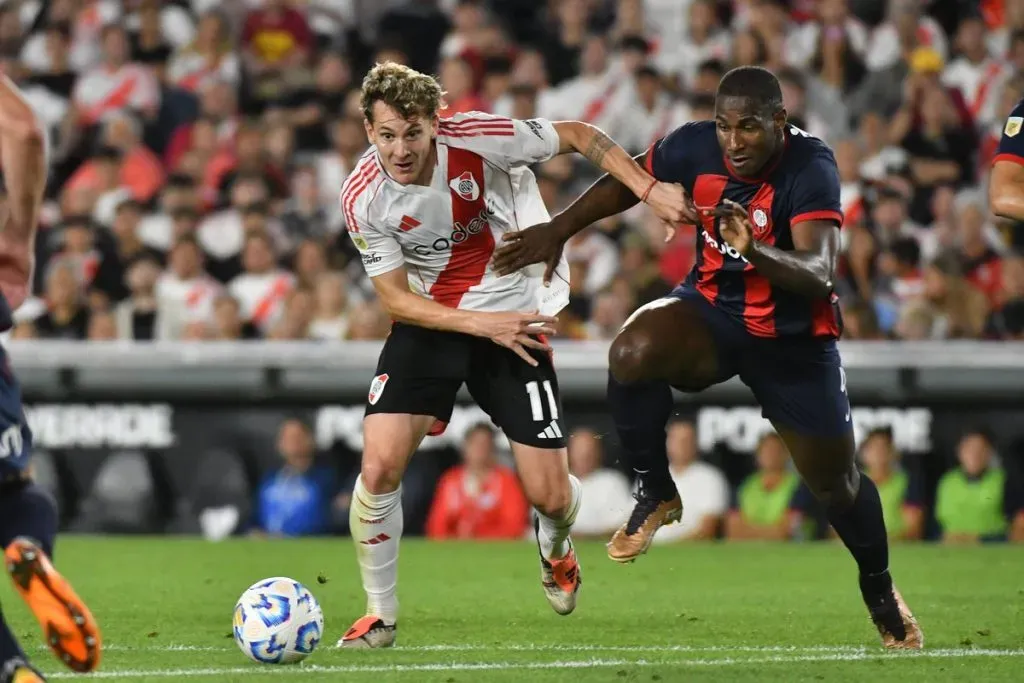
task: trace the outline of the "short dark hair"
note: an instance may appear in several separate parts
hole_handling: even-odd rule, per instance
[[[196,185],[195,181],[189,176],[187,174],[179,173],[172,173],[167,178],[163,189],[195,189]]]
[[[883,438],[891,444],[894,444],[894,434],[891,426],[880,426],[871,429],[866,435],[863,442],[865,443],[874,438]]]
[[[921,258],[921,253],[920,246],[916,238],[910,237],[903,237],[895,240],[891,245],[890,250],[895,258],[899,263],[908,265],[916,268],[920,266]]]
[[[635,75],[636,79],[649,78],[656,80],[660,80],[661,76],[657,69],[649,65],[645,65],[636,70]]]
[[[783,109],[783,100],[781,88],[778,78],[769,70],[759,66],[742,66],[733,69],[726,73],[720,81],[716,95],[716,100],[725,97],[740,97],[752,100],[759,111],[766,112],[773,114]]]
[[[727,70],[724,61],[717,59],[709,59],[704,61],[700,62],[697,69],[698,73],[708,71],[712,71],[719,74],[725,74]]]

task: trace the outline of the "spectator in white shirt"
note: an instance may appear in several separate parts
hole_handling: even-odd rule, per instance
[[[684,512],[680,523],[663,527],[654,538],[655,543],[664,543],[687,540],[711,540],[717,537],[723,519],[729,508],[730,491],[727,480],[719,469],[700,460],[695,423],[681,418],[672,422],[668,427],[666,444],[671,474],[684,505]]]
[[[169,256],[169,267],[157,282],[156,294],[161,310],[171,326],[173,338],[179,337],[186,325],[195,322],[207,323],[212,320],[214,300],[223,292],[221,286],[206,273],[203,267],[203,254],[195,238],[190,236],[186,236],[179,239],[171,250]]]
[[[604,467],[602,442],[597,433],[587,427],[573,431],[568,444],[569,470],[581,481],[583,494],[581,506],[573,530],[574,538],[593,537],[605,538],[616,530],[627,518],[633,503],[630,491],[630,482],[621,471]]]
[[[250,322],[263,331],[269,330],[277,321],[283,311],[285,302],[294,285],[294,276],[278,267],[275,257],[272,241],[267,235],[258,232],[250,234],[246,237],[242,255],[244,271],[229,283],[229,292],[240,303],[242,319]]]
[[[321,273],[318,279],[315,291],[315,309],[309,329],[309,337],[317,340],[337,342],[344,339],[348,328],[348,284],[347,279],[343,273],[335,271]]]
[[[160,103],[160,92],[158,83],[151,71],[139,64],[128,62],[130,45],[124,30],[119,24],[104,26],[102,34],[103,60],[101,65],[83,74],[77,82],[72,96],[78,121],[82,125],[89,126],[100,122],[106,114],[128,108],[141,112],[148,118],[155,116]]]
[[[870,39],[866,57],[866,66],[873,71],[881,71],[897,64],[901,58],[902,46],[907,36],[914,36],[917,45],[934,49],[944,61],[948,53],[947,41],[942,27],[932,18],[922,13],[922,0],[890,0],[888,7],[888,19],[875,28]]]
[[[1003,69],[1003,62],[995,59],[989,54],[985,39],[986,26],[982,17],[971,17],[963,20],[959,25],[956,36],[956,47],[960,55],[945,68],[942,75],[942,84],[959,90],[976,123],[985,109],[988,98],[996,96],[998,78]]]

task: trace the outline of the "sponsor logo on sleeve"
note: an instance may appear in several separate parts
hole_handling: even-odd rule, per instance
[[[381,262],[382,259],[374,252],[367,253],[362,253],[361,258],[364,265],[369,265]]]
[[[543,125],[539,121],[531,119],[524,121],[534,135],[538,137],[539,139],[544,140],[543,129]]]
[[[369,245],[366,239],[360,233],[354,232],[349,232],[350,237],[353,243],[360,252],[365,251],[369,249]]]

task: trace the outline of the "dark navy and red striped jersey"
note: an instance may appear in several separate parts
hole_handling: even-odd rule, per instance
[[[1014,108],[1006,121],[997,151],[992,163],[1000,161],[1010,161],[1024,166],[1024,100],[1020,100]]]
[[[787,126],[784,152],[757,179],[743,178],[734,173],[720,149],[713,120],[685,124],[654,144],[647,153],[646,168],[658,180],[683,184],[698,208],[716,207],[725,197],[748,208],[755,239],[785,250],[794,250],[791,226],[806,220],[830,220],[841,226],[840,182],[834,154],[824,142],[793,126]],[[722,239],[717,218],[709,217],[697,229],[697,260],[685,283],[697,289],[707,300],[742,321],[749,333],[761,337],[800,336],[838,337],[841,330],[837,296],[815,301],[774,286]]]

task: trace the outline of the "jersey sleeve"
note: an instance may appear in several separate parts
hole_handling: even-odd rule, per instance
[[[790,218],[790,225],[812,220],[822,220],[833,221],[840,227],[844,221],[840,201],[840,182],[837,165],[833,155],[826,151],[820,151],[799,170],[792,187],[792,198]]]
[[[646,153],[644,164],[645,170],[657,180],[667,182],[681,182],[688,166],[692,164],[692,153],[695,147],[700,125],[707,122],[690,122],[677,128],[662,138],[653,143]]]
[[[365,201],[366,192],[361,192],[357,181],[352,184],[355,188],[348,187],[342,192],[341,201],[350,239],[360,254],[365,271],[370,278],[382,275],[404,265],[405,261],[400,243],[388,231],[382,220],[371,220]]]
[[[1002,161],[1009,161],[1017,164],[1024,165],[1024,99],[1014,107],[1005,123],[998,148],[992,163]]]
[[[478,112],[471,112],[440,120],[438,137],[451,145],[468,149],[507,169],[546,161],[557,155],[560,146],[558,134],[550,121],[542,118],[519,120]]]

